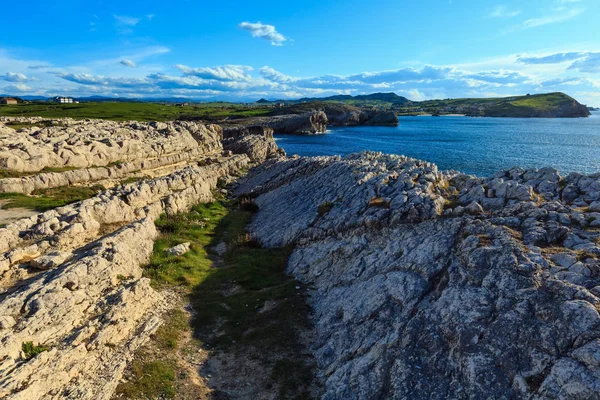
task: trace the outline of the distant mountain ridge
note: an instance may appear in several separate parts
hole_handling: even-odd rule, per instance
[[[358,102],[381,102],[390,103],[398,105],[410,104],[412,101],[404,97],[392,92],[388,93],[376,93],[365,95],[358,95],[354,96],[350,95],[336,95],[325,97],[306,97],[295,100],[285,100],[281,99],[275,100],[267,100],[263,98],[257,101],[258,104],[279,103],[285,103],[289,104],[314,102],[319,101],[333,101],[348,102],[352,103],[353,101]]]

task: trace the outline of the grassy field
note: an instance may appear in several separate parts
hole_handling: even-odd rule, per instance
[[[42,190],[34,192],[30,197],[20,193],[0,193],[0,200],[8,200],[2,207],[3,209],[20,208],[24,208],[42,212],[89,198],[91,198],[104,189],[102,186],[80,187],[71,186],[69,187],[61,187]]]
[[[160,349],[151,358],[144,352],[137,357],[129,371],[128,382],[120,385],[116,393],[128,398],[187,398],[178,379],[182,372],[178,360],[181,356],[181,340],[186,329],[192,329],[194,338],[207,347],[224,353],[234,358],[236,364],[243,364],[245,359],[260,360],[270,385],[263,390],[276,390],[278,399],[310,399],[308,388],[313,380],[312,366],[307,358],[299,337],[302,328],[307,326],[309,311],[302,285],[284,273],[291,248],[266,249],[250,239],[245,227],[252,218],[251,208],[221,199],[213,203],[195,206],[190,212],[169,217],[163,216],[155,223],[161,232],[150,263],[146,268],[146,276],[151,277],[151,285],[160,290],[175,290],[185,294],[196,313],[190,327],[180,312],[170,313],[170,318],[153,338],[152,346]],[[168,256],[163,250],[184,242],[191,242],[191,250],[182,256]],[[226,243],[227,251],[220,258],[212,249],[220,243]],[[185,350],[196,355],[198,349]]]
[[[556,111],[563,105],[569,105],[573,103],[574,99],[563,93],[551,93],[547,94],[540,94],[499,98],[470,98],[438,100],[432,100],[415,103],[409,107],[402,107],[402,112],[409,112],[417,110],[421,112],[430,113],[464,113],[468,115],[480,116],[512,116],[516,117],[527,116]]]
[[[225,119],[231,119],[304,112],[315,109],[321,109],[335,113],[345,112],[344,108],[352,109],[356,106],[368,108],[391,109],[402,115],[411,115],[427,113],[462,113],[475,116],[529,116],[536,113],[556,110],[562,105],[571,103],[575,100],[561,92],[501,98],[472,98],[433,100],[419,102],[395,103],[387,100],[389,96],[345,99],[337,100],[317,100],[304,103],[296,102],[281,109],[265,104],[251,106],[233,103],[208,103],[192,104],[180,107],[173,104],[166,104],[142,102],[107,102],[71,104],[36,103],[0,106],[0,116],[38,116],[46,118],[56,118],[69,117],[77,119],[94,118],[98,119],[147,121],[192,120],[221,121]],[[17,129],[26,125],[14,123],[13,127]],[[39,124],[49,124],[43,121]]]
[[[36,103],[0,106],[0,116],[18,116],[27,117],[38,116],[46,118],[61,118],[68,117],[76,119],[84,119],[88,118],[99,119],[106,119],[120,121],[126,120],[147,121],[164,121],[180,119],[189,119],[216,120],[226,118],[238,118],[267,115],[274,109],[266,106],[250,108],[244,105],[229,103],[212,103],[194,104],[182,107],[171,104],[166,104],[139,102],[89,102],[91,103],[68,104]]]

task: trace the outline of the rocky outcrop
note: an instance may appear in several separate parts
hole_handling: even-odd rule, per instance
[[[7,132],[0,130],[0,164],[4,163],[6,170],[13,173],[24,172],[22,177],[0,179],[0,193],[19,193],[30,194],[36,191],[63,186],[88,184],[98,182],[116,182],[133,176],[156,175],[156,169],[166,174],[209,155],[218,154],[222,151],[222,130],[219,126],[185,122],[140,124],[129,122],[86,121],[86,123],[66,119],[54,121],[50,127],[25,129],[18,132],[8,128]],[[24,173],[38,171],[44,168],[66,168],[66,171],[52,172]],[[36,123],[36,118],[10,120],[18,122]]]
[[[228,150],[235,154],[246,154],[252,162],[257,163],[263,162],[267,159],[276,156],[285,155],[284,149],[279,149],[272,137],[268,138],[263,136],[255,135],[247,135],[236,139],[227,139],[223,141],[224,150]]]
[[[75,168],[108,167],[117,163],[146,161],[170,157],[185,153],[190,157],[221,150],[222,128],[217,125],[206,125],[201,123],[180,121],[164,123],[160,122],[141,123],[135,122],[120,122],[97,120],[89,120],[79,121],[67,119],[61,119],[53,126],[41,128],[26,128],[16,132],[0,123],[0,168],[16,172],[38,172],[46,168]],[[36,122],[28,119],[22,122]],[[14,118],[10,121],[22,121]]]
[[[268,117],[260,117],[227,121],[223,122],[224,128],[224,138],[235,138],[250,134],[255,134],[267,137],[272,136],[272,133],[306,135],[318,134],[326,132],[328,122],[327,115],[321,111],[312,110],[301,113],[281,115]]]
[[[287,270],[313,287],[312,300],[317,336],[312,349],[325,387],[325,399],[369,399],[392,398],[431,399],[464,399],[483,398],[584,399],[597,398],[600,388],[600,201],[600,174],[560,176],[554,169],[531,170],[511,169],[484,179],[456,173],[441,173],[435,165],[401,156],[365,153],[343,157],[292,158],[269,160],[257,168],[236,189],[237,194],[254,197],[259,210],[251,226],[251,235],[267,246],[295,245]]]
[[[239,138],[243,136],[252,135],[258,135],[267,138],[273,138],[274,131],[272,127],[265,125],[258,125],[240,126],[236,125],[230,126],[226,125],[223,129],[223,139],[235,139]]]
[[[330,107],[326,108],[325,111],[328,117],[329,125],[336,126],[356,126],[360,125],[383,126],[397,126],[399,122],[397,114],[393,111],[389,111],[373,109],[368,110],[349,106],[339,107],[334,108]]]
[[[268,125],[273,129],[275,133],[309,135],[323,133],[327,131],[327,117],[325,113],[321,111],[313,111],[302,114],[274,117],[269,121]]]
[[[503,107],[490,107],[483,110],[482,115],[488,117],[503,117],[526,118],[583,118],[591,115],[589,109],[574,99],[569,98],[564,101],[549,107],[537,106],[539,107],[524,107],[511,104],[503,105]]]
[[[2,346],[0,357],[0,398],[23,399],[110,399],[128,362],[135,352],[160,325],[162,312],[168,307],[161,295],[150,287],[148,279],[142,277],[142,265],[149,261],[157,231],[153,222],[161,213],[173,214],[189,210],[193,205],[213,200],[211,190],[216,188],[219,179],[229,179],[248,165],[249,159],[244,154],[214,159],[210,165],[186,167],[166,176],[117,187],[103,192],[96,197],[17,221],[0,230],[0,342]],[[26,343],[44,350],[35,356],[24,351]]]

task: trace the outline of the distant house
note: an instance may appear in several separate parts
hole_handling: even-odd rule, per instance
[[[188,103],[186,102],[182,102],[184,103],[177,103],[176,106],[183,107],[189,106],[188,105]]]
[[[64,104],[69,104],[74,103],[74,102],[73,98],[67,97],[55,97],[54,100],[54,102]]]
[[[1,98],[0,100],[0,104],[11,105],[15,105],[18,103],[16,99],[12,98]]]

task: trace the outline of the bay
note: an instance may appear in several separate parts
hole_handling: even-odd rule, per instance
[[[367,126],[331,128],[327,134],[310,136],[276,135],[277,144],[285,149],[288,155],[297,154],[304,156],[343,155],[368,150],[404,155],[436,163],[441,170],[452,169],[484,177],[498,171],[516,166],[527,168],[555,167],[564,174],[572,172],[592,173],[600,172],[600,113],[594,112],[590,118],[566,119],[479,118],[442,116],[438,117],[399,117],[399,127],[373,127]]]

